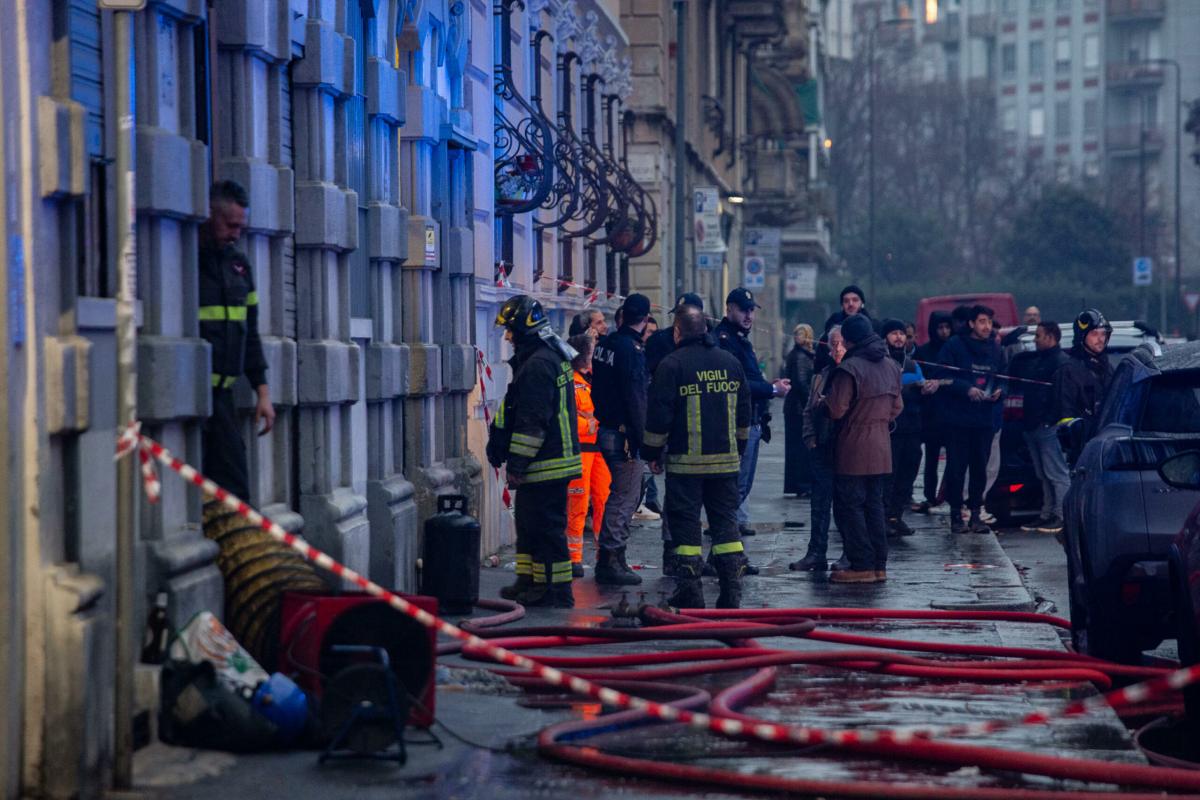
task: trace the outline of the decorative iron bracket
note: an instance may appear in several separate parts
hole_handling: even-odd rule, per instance
[[[501,60],[495,65],[494,78],[495,108],[494,147],[495,216],[510,216],[535,210],[545,202],[554,187],[553,131],[547,119],[521,95],[513,81],[511,62],[511,7],[521,0],[500,0],[494,7],[494,14],[500,18]]]

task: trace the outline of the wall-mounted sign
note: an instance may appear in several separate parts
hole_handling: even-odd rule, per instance
[[[744,259],[744,274],[742,286],[748,289],[764,288],[765,284],[765,273],[766,275],[765,263],[761,257],[757,256],[746,256]]]
[[[726,247],[721,230],[719,190],[715,187],[697,187],[693,193],[694,240],[696,252],[725,252]]]
[[[425,227],[424,250],[424,257],[426,265],[437,265],[437,240],[435,227],[430,224]]]
[[[715,252],[701,251],[696,253],[696,264],[698,269],[703,270],[710,270],[714,271],[722,269],[724,264],[725,252]]]
[[[782,233],[780,228],[774,227],[746,227],[743,237],[743,251],[746,256],[758,256],[763,259],[767,273],[772,274],[778,273],[780,265],[782,244]]]
[[[785,269],[785,300],[815,300],[817,283],[818,268],[816,264],[806,263],[802,264],[786,264]]]

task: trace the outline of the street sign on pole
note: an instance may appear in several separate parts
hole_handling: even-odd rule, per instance
[[[785,269],[785,300],[816,300],[816,289],[818,268],[816,264],[805,263],[803,264],[786,264]]]
[[[764,260],[759,256],[746,256],[744,259],[744,270],[743,287],[748,289],[763,288],[765,285],[765,272],[766,272]]]
[[[726,248],[721,229],[720,200],[719,190],[715,187],[697,187],[693,193],[693,220],[695,249],[699,251],[714,252],[723,252]]]
[[[724,264],[725,252],[716,252],[700,251],[696,253],[696,265],[698,269],[715,271],[721,270]]]
[[[1133,264],[1133,285],[1140,287],[1148,286],[1152,285],[1153,279],[1153,260],[1148,257],[1139,257],[1134,259]]]
[[[1193,291],[1183,292],[1183,299],[1188,311],[1194,313],[1200,305],[1200,292]]]
[[[759,227],[746,227],[744,234],[744,256],[758,256],[763,259],[767,273],[772,274],[778,273],[781,259],[782,233],[781,228]]]

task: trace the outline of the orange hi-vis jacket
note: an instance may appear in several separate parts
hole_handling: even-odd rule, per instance
[[[578,432],[582,452],[597,452],[597,438],[598,422],[591,422],[595,419],[590,380],[576,369],[573,373]]]

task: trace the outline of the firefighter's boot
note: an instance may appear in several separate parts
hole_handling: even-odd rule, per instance
[[[748,561],[743,552],[732,552],[718,555],[713,558],[714,566],[717,572],[720,590],[716,604],[716,608],[740,608],[742,592],[742,577],[745,571]]]
[[[674,592],[667,601],[670,606],[678,609],[699,608],[705,608],[701,578],[703,563],[700,556],[676,556],[676,571],[675,575],[676,587]]]
[[[517,575],[514,583],[499,590],[499,595],[506,600],[517,600],[532,584],[532,560],[530,555],[523,553],[517,553],[516,562]]]

